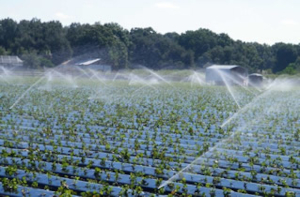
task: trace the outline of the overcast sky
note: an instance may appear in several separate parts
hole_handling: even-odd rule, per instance
[[[43,21],[58,20],[64,25],[68,25],[73,22],[88,23],[100,22],[102,24],[110,22],[115,22],[129,30],[135,27],[153,27],[154,30],[160,33],[173,32],[182,33],[188,30],[195,30],[201,28],[207,28],[217,33],[225,33],[235,40],[273,44],[277,42],[282,42],[300,44],[300,0],[171,0],[167,1],[153,0],[0,0],[0,19],[9,18],[19,21],[25,18],[29,20],[35,17]]]

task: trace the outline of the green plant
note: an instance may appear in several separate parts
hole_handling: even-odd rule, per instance
[[[6,178],[2,178],[1,181],[1,182],[3,185],[3,187],[4,191],[9,192],[15,192],[15,194],[18,190],[17,179],[13,178],[14,179],[10,180]]]

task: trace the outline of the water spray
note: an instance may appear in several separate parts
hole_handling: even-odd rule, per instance
[[[230,136],[220,141],[214,146],[212,147],[207,151],[201,155],[191,163],[174,175],[166,181],[159,186],[158,189],[159,189],[177,180],[179,176],[180,177],[181,177],[183,173],[192,168],[194,164],[201,160],[209,153],[215,151],[217,147],[227,142],[235,136],[237,132],[233,132]],[[222,129],[239,115],[247,110],[255,104],[257,104],[258,100],[259,100],[265,97],[270,94],[270,93],[273,89],[273,87],[276,87],[275,84],[272,84],[269,89],[268,89],[264,92],[253,99],[252,100],[251,102],[247,104],[243,107],[238,110],[235,114],[223,122],[221,126],[219,127]]]
[[[12,106],[9,107],[10,110],[14,108],[21,100],[21,98],[22,100],[24,96],[35,86],[43,80],[46,76],[43,76],[39,79],[26,90],[15,102]]]

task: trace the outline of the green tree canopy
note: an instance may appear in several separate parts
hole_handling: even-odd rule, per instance
[[[152,69],[173,68],[201,68],[205,65],[210,64],[234,64],[246,67],[251,71],[266,70],[273,70],[276,74],[285,70],[285,69],[297,71],[300,53],[300,45],[277,43],[271,46],[266,44],[252,43],[232,40],[226,33],[217,34],[207,29],[199,29],[195,31],[187,31],[181,34],[174,32],[163,34],[158,33],[150,27],[146,28],[134,28],[129,31],[125,29],[116,23],[101,24],[100,22],[89,24],[72,23],[71,25],[63,27],[59,21],[55,21],[43,22],[38,19],[15,21],[8,18],[0,20],[0,55],[18,55],[25,60],[25,65],[30,68],[47,67],[58,65],[70,59],[83,55],[92,58],[101,58],[103,63],[111,65],[116,70],[141,65]]]

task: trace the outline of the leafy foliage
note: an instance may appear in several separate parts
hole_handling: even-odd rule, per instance
[[[41,22],[39,19],[23,20],[18,23],[11,19],[7,18],[0,21],[0,55],[19,55],[24,59],[25,65],[29,68],[52,67],[79,55],[86,54],[90,57],[96,56],[101,58],[104,63],[111,65],[114,70],[142,66],[154,69],[171,68],[201,68],[211,64],[236,64],[246,67],[251,71],[271,70],[275,73],[281,72],[291,74],[296,74],[300,70],[295,68],[296,61],[300,56],[300,46],[291,44],[277,43],[271,46],[265,44],[253,43],[246,43],[239,40],[235,41],[226,34],[217,34],[207,29],[200,29],[193,31],[187,31],[181,34],[173,33],[167,33],[163,35],[158,33],[150,27],[146,28],[134,28],[129,31],[123,28],[116,23],[100,24],[99,22],[94,24],[87,24],[73,23],[69,26],[63,27],[59,21]]]

